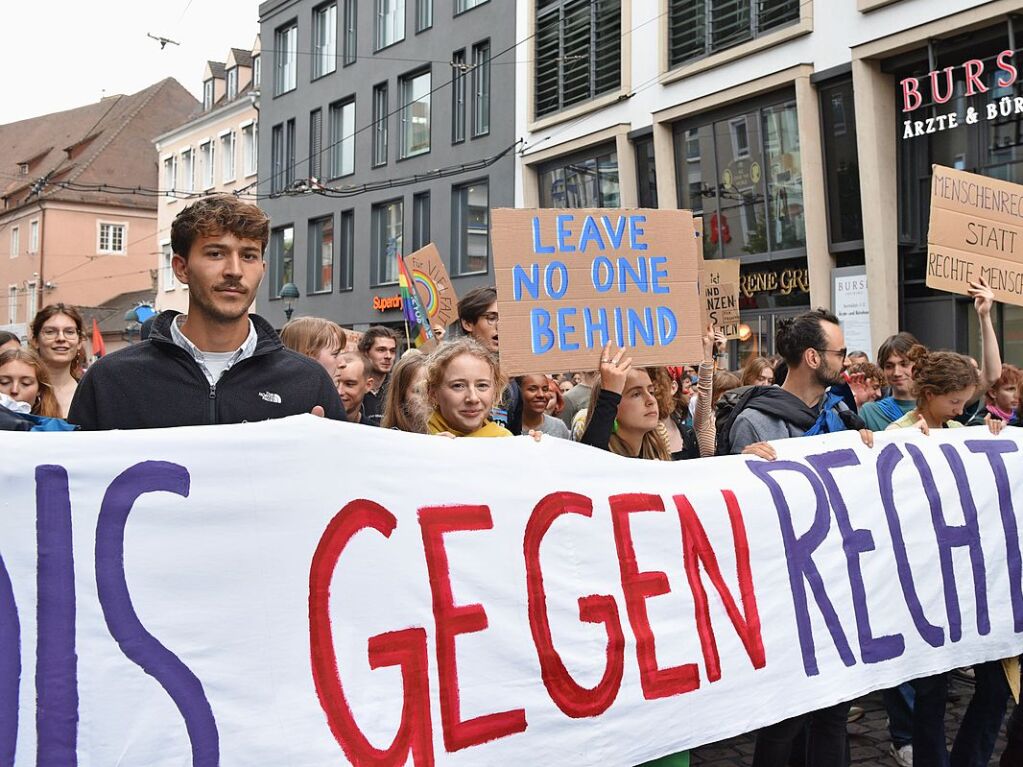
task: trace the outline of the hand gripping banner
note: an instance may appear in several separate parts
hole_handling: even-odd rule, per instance
[[[1023,488],[1023,455],[1019,430],[960,429],[926,437],[911,431],[880,435],[871,450],[850,433],[778,442],[775,463],[741,456],[672,463],[632,460],[554,439],[447,440],[302,417],[264,423],[132,432],[0,434],[0,765],[419,765],[628,765],[737,734],[920,676],[1023,652],[1023,579],[1019,530]]]

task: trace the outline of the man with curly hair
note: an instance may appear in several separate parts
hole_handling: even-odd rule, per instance
[[[285,348],[270,323],[249,311],[265,272],[264,252],[269,238],[269,220],[259,208],[230,195],[212,195],[191,204],[179,213],[171,226],[172,264],[176,278],[189,288],[188,314],[165,310],[155,319],[148,339],[99,359],[81,380],[67,420],[89,430],[149,428],[256,421],[312,412],[342,421],[346,417],[332,379],[316,361]]]

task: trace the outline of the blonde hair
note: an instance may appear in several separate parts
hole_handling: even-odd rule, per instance
[[[443,344],[432,353],[427,360],[428,367],[427,378],[427,391],[432,401],[432,396],[441,386],[448,365],[456,358],[463,355],[471,356],[486,362],[491,369],[495,388],[494,405],[502,400],[507,383],[507,378],[503,376],[498,365],[496,358],[472,337],[465,336],[451,342]]]
[[[406,352],[391,371],[391,380],[386,393],[381,424],[382,428],[390,428],[413,433],[426,433],[428,413],[423,406],[413,402],[410,396],[412,382],[418,374],[428,363],[427,357],[417,350],[415,354]]]
[[[645,433],[642,438],[639,455],[634,456],[625,441],[618,435],[616,430],[612,432],[608,442],[608,450],[614,454],[627,457],[637,457],[649,460],[671,460],[667,431],[663,424],[659,422],[656,427]],[[668,377],[666,369],[652,367],[639,369],[646,372],[658,393],[656,397],[658,401],[659,415],[662,407],[662,399],[660,391],[664,379]],[[593,385],[586,420],[585,428],[588,428],[594,414],[601,389],[599,378]]]
[[[284,346],[306,356],[315,358],[324,348],[344,350],[346,343],[346,337],[344,329],[335,322],[320,317],[299,317],[286,323],[280,333],[280,338]]]
[[[0,353],[0,368],[15,361],[29,365],[34,369],[39,388],[39,393],[36,400],[32,405],[31,414],[36,415],[57,418],[62,418],[62,411],[51,384],[48,372],[42,360],[37,353],[29,349],[15,349]]]

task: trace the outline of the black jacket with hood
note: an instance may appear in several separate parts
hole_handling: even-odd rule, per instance
[[[345,412],[331,377],[316,361],[285,348],[271,325],[257,315],[250,315],[258,336],[254,356],[240,361],[225,372],[213,387],[190,353],[175,344],[171,334],[171,324],[179,312],[165,310],[155,320],[150,338],[97,360],[80,381],[67,420],[87,430],[132,429],[252,422],[308,413],[319,404],[328,418],[345,421]]]

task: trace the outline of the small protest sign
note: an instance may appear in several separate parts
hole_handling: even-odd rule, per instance
[[[739,299],[739,288],[740,278],[739,273],[740,261],[733,259],[714,259],[703,262],[700,273],[700,284],[704,302],[704,312],[705,322],[713,325],[716,330],[721,332],[729,339],[737,339],[739,335],[738,329],[740,322]]]
[[[417,294],[427,314],[431,328],[441,327],[445,328],[457,318],[457,307],[458,297],[452,286],[449,275],[437,248],[432,242],[404,258]]]
[[[600,349],[608,342],[627,347],[635,365],[679,364],[701,359],[701,341],[698,281],[700,259],[691,212],[682,210],[531,209],[497,209],[492,211],[494,258],[501,328],[501,368],[507,375],[595,368]]]
[[[932,179],[931,208],[926,271],[926,286],[960,294],[968,294],[968,283],[984,277],[998,301],[1023,306],[1023,186],[934,164]]]

